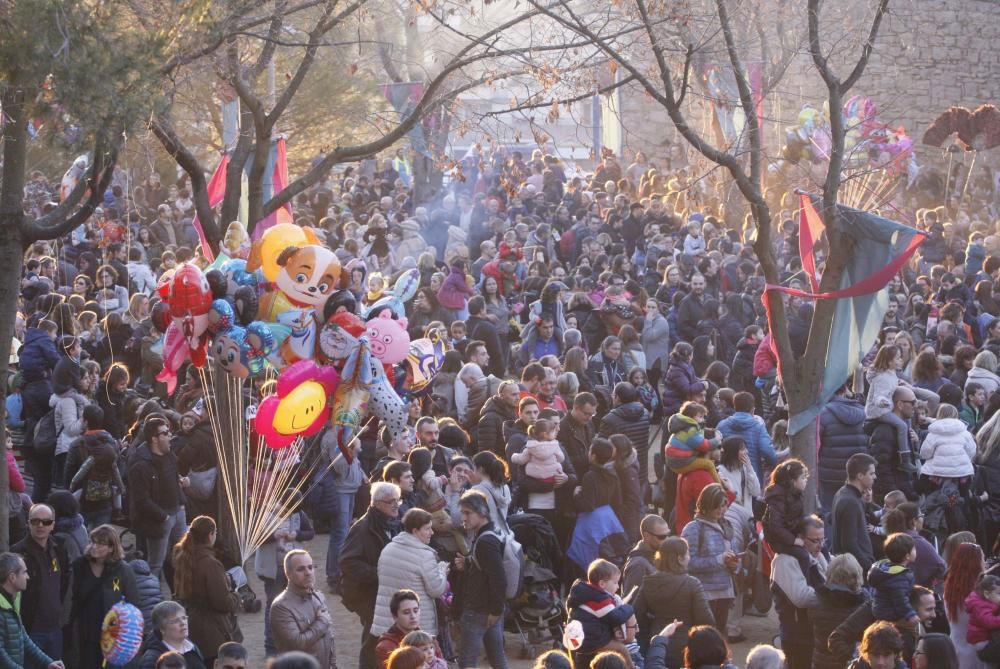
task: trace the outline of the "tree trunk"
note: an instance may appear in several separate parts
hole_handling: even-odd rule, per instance
[[[808,515],[818,510],[818,453],[817,432],[812,426],[800,431],[791,437],[791,454],[802,461],[808,468],[810,474],[806,490],[803,498],[805,511]]]

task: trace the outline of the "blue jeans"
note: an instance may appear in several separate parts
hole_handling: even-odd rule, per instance
[[[159,578],[163,570],[163,566],[169,552],[181,539],[187,531],[185,508],[182,506],[164,522],[162,533],[157,536],[145,536],[146,558],[152,574]]]
[[[328,585],[338,585],[341,573],[339,563],[339,556],[348,531],[352,523],[354,513],[355,499],[355,493],[336,493],[336,506],[331,515],[328,551],[326,561],[326,574]]]
[[[485,645],[488,660],[492,669],[507,669],[508,665],[504,649],[503,625],[504,615],[499,616],[497,620],[492,626],[488,626],[487,614],[470,611],[464,611],[460,620],[462,632],[461,643],[459,654],[459,668],[464,669],[477,667],[479,657]]]
[[[53,660],[61,660],[63,656],[63,637],[61,629],[44,631],[36,631],[29,634],[30,638],[45,654]]]

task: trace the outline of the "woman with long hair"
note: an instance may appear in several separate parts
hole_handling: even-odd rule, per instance
[[[583,348],[577,347],[573,347],[567,351],[564,366],[565,371],[574,373],[577,378],[579,392],[593,392],[594,386],[587,372],[588,366],[588,360],[586,352]],[[566,398],[568,403],[572,401],[572,398]]]
[[[711,625],[715,622],[701,583],[696,577],[687,574],[691,557],[687,541],[680,537],[668,537],[660,546],[655,556],[655,565],[658,571],[645,577],[634,603],[639,629],[638,640],[642,649],[666,659],[666,666],[680,666],[686,645],[688,628],[700,625]],[[654,640],[659,631],[675,620],[681,621],[682,627],[664,643]]]
[[[944,368],[937,355],[931,351],[923,351],[916,357],[912,372],[913,386],[936,393],[947,380],[943,378]],[[903,361],[900,356],[900,363]]]
[[[174,548],[172,555],[174,570],[173,590],[175,598],[183,604],[190,618],[191,641],[206,654],[206,664],[210,666],[220,645],[228,641],[242,641],[235,615],[239,605],[239,597],[229,589],[226,571],[221,562],[215,557],[213,549],[217,535],[216,521],[207,516],[198,516],[191,523],[187,532]]]
[[[969,620],[964,604],[965,600],[975,587],[976,583],[985,570],[985,563],[982,550],[978,545],[971,543],[963,543],[956,549],[949,566],[944,585],[944,600],[945,610],[950,627],[950,636],[963,669],[986,669],[987,665],[977,657],[975,648],[966,640]]]
[[[506,462],[490,451],[481,451],[472,458],[473,470],[469,475],[469,481],[472,485],[471,489],[481,491],[486,497],[490,511],[490,519],[498,533],[505,534],[511,534],[506,518],[512,497],[509,481],[509,470]]]
[[[482,295],[486,304],[485,318],[491,322],[496,328],[502,343],[508,344],[510,332],[510,310],[506,299],[500,291],[497,279],[491,276],[484,276],[482,283]]]
[[[647,363],[646,356],[641,343],[639,335],[634,326],[630,324],[624,324],[619,331],[618,336],[622,344],[622,352],[621,357],[623,366],[626,370],[630,370],[634,367],[639,367],[644,370],[647,369]]]
[[[72,564],[72,609],[70,622],[79,654],[76,662],[67,662],[68,666],[84,669],[102,669],[105,665],[101,652],[101,629],[104,618],[113,605],[123,600],[138,607],[140,603],[135,576],[131,568],[124,560],[124,553],[118,533],[112,525],[100,525],[92,530],[84,554]]]
[[[749,511],[753,512],[753,500],[760,497],[762,492],[759,480],[752,466],[745,440],[738,436],[729,436],[722,441],[722,456],[717,468],[719,476],[728,483],[730,489],[734,491],[736,496],[733,503],[739,504]]]
[[[664,380],[663,404],[664,416],[668,417],[678,412],[682,404],[689,399],[691,395],[697,392],[704,391],[705,387],[704,383],[699,380],[692,363],[694,348],[688,342],[678,342],[670,353],[668,366]]]

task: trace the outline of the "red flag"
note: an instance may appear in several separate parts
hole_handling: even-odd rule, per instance
[[[229,162],[229,157],[227,153],[223,157],[219,165],[210,180],[207,186],[207,191],[209,206],[214,207],[221,203],[225,195],[225,190],[226,174]],[[213,262],[215,258],[197,214],[196,214],[192,222],[201,242],[202,250],[204,255],[209,262]]]
[[[822,219],[816,211],[810,197],[803,193],[800,197],[800,213],[799,250],[803,269],[809,277],[813,292],[817,292],[819,288],[819,278],[817,273],[813,251],[814,247],[824,230],[824,224]]]

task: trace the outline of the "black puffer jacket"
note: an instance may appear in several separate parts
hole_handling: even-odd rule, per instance
[[[641,403],[636,401],[620,405],[614,408],[602,418],[599,434],[605,437],[609,437],[614,434],[622,434],[628,437],[639,458],[640,472],[640,481],[645,480],[647,465],[648,442],[650,423],[650,414]]]
[[[693,576],[668,572],[659,572],[645,577],[635,600],[635,612],[639,629],[640,647],[645,651],[652,637],[659,633],[666,625],[676,619],[684,623],[670,638],[667,650],[667,666],[676,667],[683,666],[683,656],[690,627],[701,625],[714,625],[715,621],[699,580]]]
[[[864,431],[864,405],[858,401],[837,395],[823,409],[820,416],[820,448],[818,464],[818,475],[820,483],[838,485],[844,482],[846,475],[846,462],[853,454],[868,451],[868,438]]]
[[[496,395],[487,400],[481,411],[476,434],[477,451],[489,450],[502,458],[505,457],[505,448],[503,432],[503,426],[506,421],[514,421],[517,417],[515,409],[507,405]]]
[[[730,386],[737,391],[753,392],[754,388],[753,360],[759,343],[743,338],[737,346],[737,351],[732,361],[730,377]]]
[[[844,661],[835,657],[829,650],[827,644],[829,635],[859,607],[868,605],[868,599],[864,591],[854,593],[841,586],[825,584],[816,589],[818,606],[809,612],[813,627],[814,637],[813,669],[841,669],[844,665]]]

